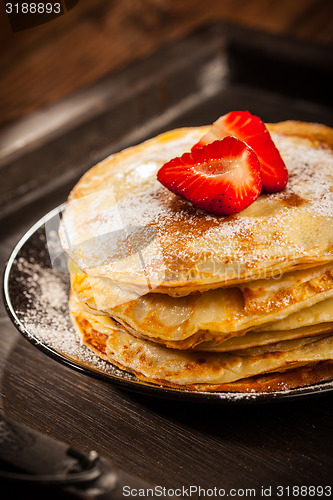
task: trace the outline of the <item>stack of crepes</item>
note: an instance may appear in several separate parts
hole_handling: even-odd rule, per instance
[[[207,131],[208,127],[186,128],[171,131],[107,158],[86,173],[71,192],[61,224],[60,235],[63,247],[68,254],[71,279],[70,308],[75,325],[84,343],[102,358],[145,381],[160,385],[200,391],[273,391],[307,385],[333,377],[333,130],[321,125],[290,121],[266,125],[289,171],[289,183],[282,192],[262,195],[241,213],[230,216],[216,216],[194,207],[190,202],[172,193],[157,181],[156,173],[165,162],[188,151]]]

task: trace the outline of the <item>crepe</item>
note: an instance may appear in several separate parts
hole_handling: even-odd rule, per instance
[[[242,335],[247,331],[287,316],[333,296],[333,264],[327,264],[313,268],[296,271],[282,275],[279,279],[259,280],[226,288],[221,288],[177,298],[162,294],[150,293],[131,301],[122,303],[112,308],[108,305],[113,302],[113,286],[108,281],[83,274],[72,274],[72,287],[77,296],[87,309],[97,314],[102,313],[115,319],[135,335],[139,334],[143,337],[162,343],[169,347],[187,349],[205,341],[221,342],[231,337]],[[285,329],[290,327],[281,326]]]
[[[132,336],[126,329],[109,318],[104,321],[101,316],[94,316],[87,312],[73,295],[71,299],[71,311],[74,322],[85,344],[101,356],[121,368],[133,373],[142,380],[169,386],[208,391],[217,390],[273,390],[277,387],[289,388],[302,383],[302,385],[326,378],[333,376],[333,334],[328,334],[300,339],[278,342],[262,347],[256,347],[224,353],[211,352],[181,351],[170,349],[152,342]],[[285,370],[291,371],[292,375],[284,376]],[[257,376],[265,373],[265,378],[258,380]]]
[[[70,195],[60,230],[62,244],[72,260],[84,273],[111,280],[118,288],[120,294],[132,298],[152,292],[177,296],[274,276],[297,269],[324,264],[333,261],[333,131],[322,125],[293,122],[267,125],[289,171],[288,187],[281,193],[262,195],[244,211],[229,217],[214,216],[192,206],[190,202],[173,194],[156,181],[156,173],[163,163],[188,151],[209,128],[205,127],[179,129],[165,133],[144,143],[111,156],[87,172],[74,188]]]
[[[296,122],[284,122],[267,126],[290,174],[287,188],[279,193],[263,194],[244,211],[228,217],[216,216],[196,208],[188,201],[170,192],[156,181],[156,173],[165,162],[188,151],[207,131],[209,127],[185,128],[168,132],[110,157],[87,172],[71,192],[60,227],[61,243],[68,255],[72,289],[70,307],[74,324],[85,345],[105,360],[149,383],[199,391],[271,391],[306,385],[333,377],[333,130],[321,125]]]

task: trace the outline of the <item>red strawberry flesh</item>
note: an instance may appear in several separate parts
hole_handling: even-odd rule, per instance
[[[265,125],[260,118],[245,111],[234,111],[220,117],[217,121],[215,121],[211,128],[192,149],[197,149],[216,140],[220,140],[227,136],[234,136],[243,141],[254,150],[259,160],[262,179],[262,190],[267,193],[277,192],[283,190],[286,186],[288,179],[288,172],[279,152],[274,143]]]
[[[240,212],[256,200],[260,193],[262,185],[259,162],[254,152],[243,142],[233,137],[228,137],[220,141],[218,140],[212,143],[173,159],[162,166],[157,175],[158,180],[173,193],[180,195],[192,202],[197,207],[218,215],[228,215]]]

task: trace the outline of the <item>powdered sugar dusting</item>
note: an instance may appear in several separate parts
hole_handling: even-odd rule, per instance
[[[322,146],[314,146],[306,140],[299,140],[272,133],[273,138],[289,170],[289,184],[283,192],[260,196],[257,201],[241,213],[231,217],[214,216],[196,208],[189,202],[171,193],[156,181],[156,173],[163,163],[175,155],[189,150],[193,144],[193,131],[181,138],[177,137],[163,144],[152,142],[145,149],[135,150],[120,165],[109,162],[92,177],[89,186],[89,175],[80,181],[66,210],[63,225],[67,238],[62,237],[62,242],[74,261],[85,271],[92,270],[98,275],[110,277],[120,282],[142,281],[148,276],[158,284],[167,280],[190,281],[193,270],[197,271],[204,262],[205,272],[196,273],[196,279],[215,279],[225,275],[224,266],[231,262],[244,264],[244,274],[241,279],[252,269],[265,269],[284,261],[287,267],[302,262],[326,261],[332,258],[333,231],[327,219],[333,217],[333,155],[331,150]],[[130,226],[136,228],[137,245],[131,248],[120,241]],[[148,233],[143,230],[148,227],[156,231],[154,240],[145,237]],[[138,252],[138,247],[142,254],[140,258],[126,258]],[[125,249],[122,256],[121,243]]]
[[[53,349],[61,354],[77,361],[81,364],[100,370],[106,373],[115,374],[124,378],[132,379],[131,375],[121,371],[109,363],[105,362],[92,352],[81,342],[72,325],[68,305],[68,293],[69,283],[68,276],[57,272],[53,268],[42,267],[39,262],[32,258],[27,259],[20,257],[16,262],[16,283],[25,300],[19,303],[22,308],[17,308],[16,313],[28,336],[36,342]]]
[[[300,143],[296,144],[276,134],[272,134],[272,137],[281,154],[287,166],[289,173],[289,180],[286,188],[282,193],[275,195],[277,199],[282,199],[288,197],[292,192],[308,201],[303,208],[323,217],[333,217],[333,154],[331,149],[323,147],[309,147],[309,142]]]

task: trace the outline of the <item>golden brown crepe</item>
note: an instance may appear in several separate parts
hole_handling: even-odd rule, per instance
[[[274,373],[270,387],[283,387],[284,371],[297,369],[285,384],[284,388],[293,386],[301,380],[309,382],[318,381],[318,369],[320,374],[320,380],[333,376],[333,332],[297,339],[278,342],[263,346],[224,352],[181,351],[165,347],[150,341],[135,337],[128,333],[125,328],[109,318],[104,322],[102,316],[94,316],[84,310],[73,294],[70,303],[73,320],[85,344],[104,359],[108,360],[117,366],[133,373],[140,379],[158,384],[204,391],[233,390],[232,384],[237,383],[236,387],[246,392],[255,386],[268,389],[268,384],[264,384],[263,380],[268,381],[267,374]],[[260,381],[251,378],[264,374],[267,378]]]
[[[156,173],[164,162],[189,150],[206,131],[207,127],[180,129],[165,133],[142,144],[113,155],[89,170],[72,190],[60,229],[62,244],[72,260],[82,271],[95,277],[106,278],[119,286],[120,300],[123,300],[125,291],[128,298],[153,291],[176,296],[274,276],[297,269],[323,264],[333,260],[333,194],[332,190],[333,170],[333,130],[322,125],[288,122],[268,125],[271,135],[285,162],[289,172],[289,181],[286,189],[280,193],[262,195],[244,211],[229,217],[214,216],[196,208],[189,202],[169,191],[156,180]]]
[[[221,288],[177,298],[164,294],[150,293],[131,301],[122,303],[113,308],[108,306],[112,301],[112,286],[105,280],[78,273],[72,276],[72,287],[77,296],[88,310],[110,316],[125,326],[129,331],[172,347],[182,349],[190,348],[203,341],[221,342],[231,337],[242,335],[248,331],[270,322],[280,319],[323,300],[333,296],[333,264],[327,264],[313,268],[286,273],[279,279],[259,280],[226,288]]]
[[[289,171],[289,181],[286,189],[280,193],[262,195],[244,211],[229,217],[216,216],[195,208],[191,203],[173,194],[157,182],[156,173],[163,163],[188,151],[209,128],[205,127],[174,130],[109,157],[86,173],[71,192],[60,229],[61,244],[68,254],[73,293],[70,304],[73,320],[84,343],[104,359],[146,381],[161,385],[201,391],[272,391],[309,384],[333,378],[333,130],[322,125],[294,122],[267,125]]]

